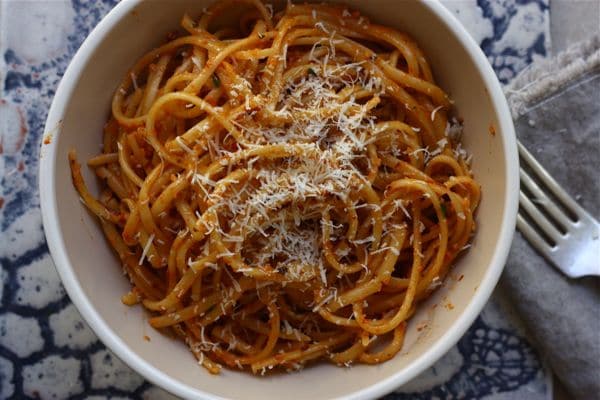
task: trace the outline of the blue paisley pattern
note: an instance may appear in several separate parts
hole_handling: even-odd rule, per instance
[[[70,2],[8,1],[3,8],[0,37],[2,92],[0,103],[0,119],[3,123],[0,141],[0,399],[165,399],[173,397],[145,381],[108,351],[85,324],[62,288],[50,258],[42,230],[37,183],[38,159],[46,115],[57,86],[70,60],[88,34],[104,15],[116,4],[117,0],[86,1],[74,0]],[[545,398],[550,391],[542,363],[518,325],[501,310],[489,305],[454,349],[426,373],[386,399],[493,399],[496,393],[512,394],[512,398]],[[549,0],[465,0],[458,2],[446,1],[446,6],[457,15],[481,46],[502,82],[507,82],[537,57],[545,57],[549,44]],[[20,36],[19,24],[22,15],[34,16],[27,23],[37,26],[36,37]],[[37,43],[37,51],[25,49],[32,43]]]
[[[548,21],[549,7],[547,3],[534,0],[522,0],[516,1],[500,0],[478,0],[478,5],[483,11],[483,16],[491,21],[493,28],[493,36],[482,41],[480,46],[487,55],[501,81],[505,84],[522,69],[533,61],[536,56],[546,56],[547,32],[538,27],[543,26],[544,20]],[[511,45],[509,39],[504,39],[511,35],[510,30],[518,30],[524,42],[520,46]]]
[[[396,393],[386,396],[385,400],[426,400],[438,398],[443,399],[477,399],[495,393],[510,392],[534,380],[541,366],[537,356],[527,342],[513,332],[505,329],[495,329],[486,324],[482,318],[478,318],[468,332],[457,344],[457,348],[464,360],[460,369],[453,374],[448,381],[424,391],[408,393]]]

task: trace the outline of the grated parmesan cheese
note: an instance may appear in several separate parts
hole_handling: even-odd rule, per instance
[[[431,121],[434,121],[436,113],[441,109],[443,108],[443,106],[439,106],[435,108],[434,108],[431,113],[430,116]]]
[[[153,240],[155,236],[154,234],[151,234],[148,239],[145,245],[144,246],[142,254],[138,262],[138,265],[142,265],[145,258],[152,244]]]

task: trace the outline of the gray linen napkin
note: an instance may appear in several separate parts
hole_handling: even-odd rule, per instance
[[[600,150],[600,36],[576,45],[552,59],[537,63],[519,75],[505,90],[519,139],[568,192],[598,220],[600,213],[600,176],[599,172]],[[545,357],[560,380],[575,399],[600,399],[600,278],[569,279],[544,260],[517,231],[501,282],[502,289],[506,291],[523,319],[541,354]]]

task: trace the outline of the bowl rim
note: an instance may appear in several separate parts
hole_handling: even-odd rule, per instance
[[[377,383],[347,395],[346,399],[361,399],[378,397],[390,392],[417,376],[439,359],[456,344],[483,309],[496,285],[504,267],[515,230],[519,191],[517,143],[512,118],[504,95],[499,82],[485,55],[463,26],[447,8],[438,2],[420,0],[425,6],[455,37],[468,53],[481,75],[497,117],[506,161],[506,180],[505,207],[498,240],[483,278],[465,309],[452,324],[449,331],[409,365]],[[43,145],[40,153],[39,176],[40,204],[44,229],[51,256],[66,291],[86,322],[105,345],[130,367],[152,383],[176,395],[186,398],[202,398],[210,400],[225,399],[217,395],[187,385],[152,366],[134,351],[129,348],[100,315],[83,290],[73,271],[61,233],[57,215],[55,172],[57,150],[55,144]],[[103,41],[112,28],[134,8],[144,0],[122,0],[102,19],[85,40],[72,59],[59,85],[51,105],[44,130],[58,136],[65,108],[75,88],[75,82],[99,43]]]

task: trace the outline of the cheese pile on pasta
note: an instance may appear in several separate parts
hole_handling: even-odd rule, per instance
[[[434,82],[429,65],[416,43],[406,34],[369,22],[364,16],[333,5],[289,5],[277,13],[257,0],[215,2],[197,21],[185,14],[182,32],[170,35],[168,42],[144,55],[129,71],[113,96],[112,114],[105,127],[102,153],[87,162],[101,180],[101,192],[96,198],[86,189],[74,151],[69,154],[74,184],[86,206],[98,216],[107,239],[120,258],[133,289],[121,299],[126,305],[141,304],[152,314],[149,324],[182,338],[202,365],[215,374],[222,365],[262,373],[275,367],[286,370],[299,369],[311,360],[324,359],[340,365],[381,363],[400,351],[407,323],[419,305],[444,279],[454,259],[467,246],[474,229],[473,213],[479,203],[479,186],[472,178],[467,155],[459,143],[461,125],[449,116],[452,101]],[[223,22],[232,9],[242,11],[234,23]]]

